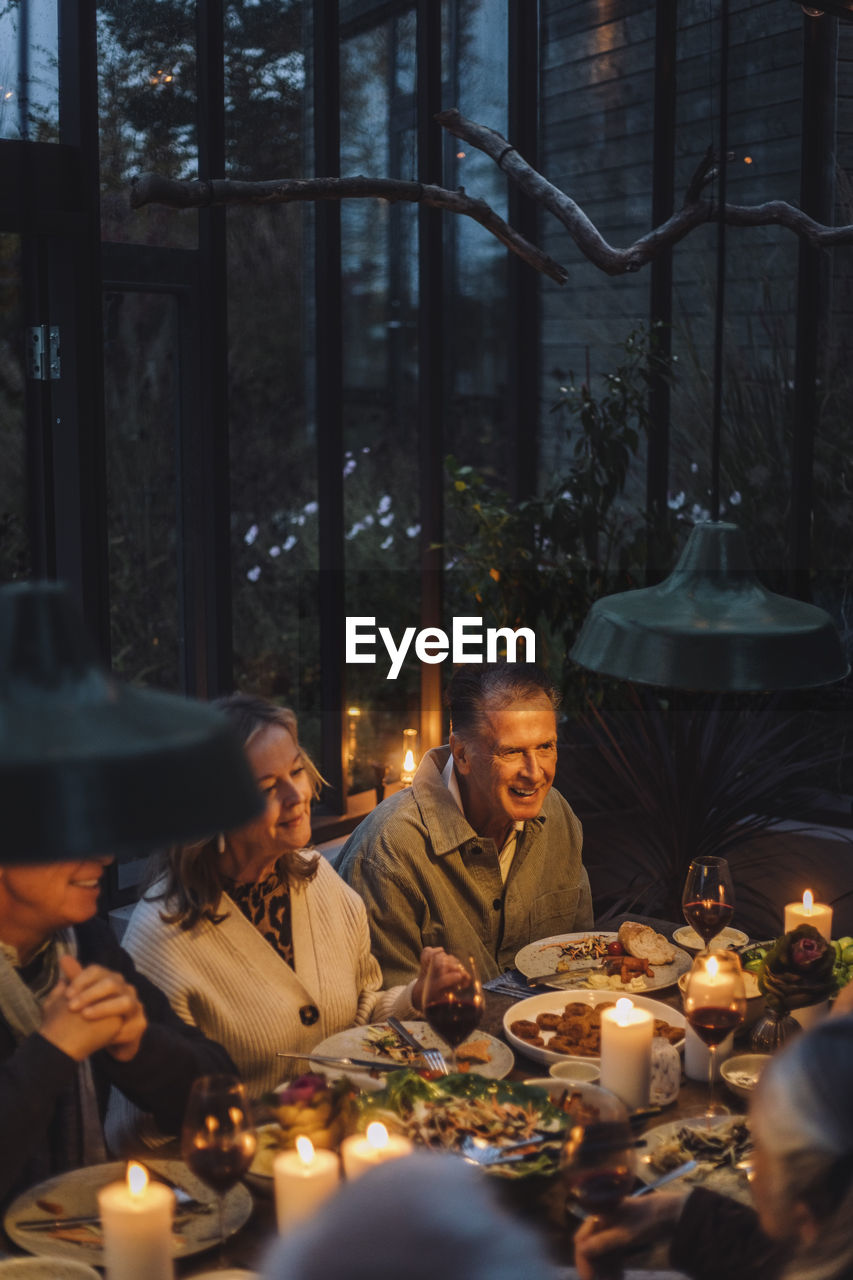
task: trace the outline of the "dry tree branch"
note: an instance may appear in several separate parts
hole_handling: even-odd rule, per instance
[[[607,274],[618,275],[637,271],[664,248],[675,244],[698,225],[718,220],[721,211],[715,202],[699,200],[700,191],[717,175],[716,161],[711,150],[706,154],[689,184],[685,205],[662,224],[624,250],[610,246],[581,208],[566,194],[555,187],[528,163],[499,132],[469,120],[454,108],[437,114],[435,118],[448,132],[484,152],[528,195],[558,218],[587,258]],[[830,247],[837,244],[853,243],[853,225],[835,228],[824,226],[787,202],[776,200],[753,206],[725,205],[723,212],[727,224],[739,226],[780,225],[807,239],[815,247]]]
[[[133,209],[153,202],[180,209],[232,204],[265,204],[357,198],[372,198],[419,203],[473,218],[523,261],[562,285],[568,278],[567,270],[508,225],[484,200],[468,196],[462,188],[455,191],[417,182],[363,177],[296,179],[250,182],[226,180],[178,181],[144,173],[133,185],[130,198]],[[665,249],[676,244],[696,227],[720,219],[720,204],[702,197],[702,192],[718,174],[718,160],[710,147],[689,183],[682,208],[623,250],[610,245],[576,202],[536,171],[499,132],[465,118],[456,108],[439,112],[436,119],[446,131],[484,152],[530,198],[554,215],[565,227],[585,258],[610,276],[634,273]],[[725,205],[721,213],[728,224],[738,226],[782,225],[818,248],[853,243],[853,226],[827,227],[785,201],[775,200],[752,206]]]
[[[203,181],[177,181],[149,173],[141,175],[132,186],[130,201],[134,209],[154,202],[180,209],[235,204],[265,205],[307,201],[378,197],[390,202],[405,201],[418,203],[471,217],[482,225],[504,245],[535,269],[562,285],[568,279],[566,270],[510,226],[483,200],[470,197],[461,189],[453,191],[432,185],[393,179],[375,179],[361,176],[342,178],[288,179],[254,182],[219,179]]]

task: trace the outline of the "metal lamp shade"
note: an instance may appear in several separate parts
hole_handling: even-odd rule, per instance
[[[849,669],[838,632],[828,614],[818,607],[767,591],[755,576],[741,530],[731,523],[706,523],[695,526],[672,574],[657,586],[602,597],[593,605],[570,655],[575,662],[601,673],[640,683],[684,689],[716,691],[777,690],[820,686],[843,678]]]
[[[240,827],[260,813],[264,806],[242,749],[224,717],[208,706],[173,695],[134,688],[116,681],[97,663],[76,604],[65,587],[51,583],[13,585],[0,590],[0,811],[3,821],[0,863],[42,863],[108,854],[127,859],[163,845]]]

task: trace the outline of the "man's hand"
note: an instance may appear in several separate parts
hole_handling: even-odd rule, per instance
[[[423,996],[425,981],[432,962],[434,968],[434,975],[438,977],[440,986],[451,986],[466,974],[464,967],[455,956],[447,953],[440,947],[427,947],[421,952],[419,974],[412,991],[412,1003],[417,1010],[423,1011]]]
[[[145,1013],[134,987],[119,974],[98,965],[84,967],[72,956],[63,956],[60,961],[62,977],[45,1002],[41,1034],[78,1061],[103,1048],[119,1061],[128,1061],[135,1056],[147,1024]]]

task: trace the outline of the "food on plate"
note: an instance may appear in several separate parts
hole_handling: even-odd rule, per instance
[[[374,1027],[369,1030],[364,1042],[364,1049],[408,1066],[414,1066],[420,1056],[414,1048],[401,1043],[395,1032],[383,1027]],[[456,1050],[457,1068],[463,1072],[469,1070],[472,1064],[486,1064],[492,1061],[489,1039],[480,1038],[467,1041]],[[425,1072],[428,1078],[431,1073]]]
[[[734,1168],[751,1151],[752,1141],[747,1118],[737,1117],[719,1125],[709,1126],[703,1123],[695,1125],[684,1124],[671,1137],[662,1140],[649,1153],[649,1163],[656,1171],[665,1172],[694,1158],[697,1162],[697,1169],[686,1178],[690,1181],[703,1181],[717,1168]]]
[[[563,971],[573,962],[581,960],[603,960],[608,953],[609,940],[600,935],[589,935],[576,941],[568,942],[557,942],[545,943],[540,949],[542,953],[557,948],[561,954],[556,958],[554,967],[556,971]]]
[[[636,922],[626,921],[619,927],[618,940],[630,956],[648,961],[652,964],[669,964],[675,960],[675,950],[663,935],[657,932],[649,926]]]
[[[316,1147],[334,1148],[349,1129],[354,1113],[353,1102],[357,1089],[345,1076],[331,1083],[326,1076],[310,1074],[300,1077],[266,1097],[264,1101],[278,1126],[267,1131],[269,1137],[266,1145],[281,1149],[293,1147],[297,1136],[306,1135]]]
[[[535,1021],[520,1019],[510,1023],[509,1030],[525,1043],[543,1046],[552,1051],[573,1056],[598,1056],[600,1052],[600,1030],[602,1010],[614,1006],[615,1001],[603,1001],[593,1006],[582,1001],[570,1001],[559,1011],[544,1011],[538,1015]],[[654,1035],[663,1037],[671,1043],[676,1043],[684,1037],[683,1029],[656,1018]],[[544,1040],[542,1032],[550,1035],[551,1039]]]
[[[502,1146],[535,1138],[544,1131],[551,1132],[558,1138],[568,1128],[572,1113],[554,1105],[542,1090],[521,1084],[486,1079],[480,1076],[426,1081],[413,1071],[394,1073],[383,1092],[362,1096],[360,1128],[373,1120],[379,1120],[390,1130],[403,1133],[417,1144],[443,1150],[455,1150],[467,1136],[481,1138],[492,1144]],[[519,1177],[534,1173],[553,1174],[558,1167],[559,1143],[544,1146],[538,1145],[523,1160],[488,1170],[500,1176]]]
[[[477,1039],[467,1041],[456,1050],[457,1066],[464,1071],[471,1063],[484,1064],[491,1061],[490,1042],[486,1039]]]

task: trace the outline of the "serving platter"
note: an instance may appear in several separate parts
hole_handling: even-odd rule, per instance
[[[593,991],[586,989],[571,989],[544,993],[518,1002],[505,1011],[503,1021],[504,1033],[511,1047],[534,1061],[547,1065],[567,1060],[572,1055],[549,1049],[548,1044],[555,1034],[550,1031],[540,1032],[546,1044],[540,1046],[531,1043],[511,1030],[512,1024],[520,1020],[534,1022],[540,1014],[549,1013],[561,1014],[567,1003],[576,1002],[595,1007],[601,1004],[614,1004],[619,995],[614,991]],[[687,1026],[683,1013],[663,1003],[631,992],[630,998],[633,1004],[652,1013],[654,1017],[682,1030]],[[683,1047],[684,1039],[683,1035],[673,1043],[679,1050]],[[598,1062],[599,1055],[585,1055],[591,1061]]]
[[[57,1237],[47,1231],[20,1227],[21,1222],[42,1217],[47,1221],[52,1215],[41,1208],[37,1201],[48,1201],[62,1206],[61,1218],[98,1214],[97,1191],[108,1184],[125,1180],[127,1163],[120,1161],[89,1166],[59,1174],[25,1191],[15,1199],[6,1212],[3,1226],[9,1238],[22,1249],[34,1255],[84,1261],[95,1268],[105,1266],[100,1227],[86,1228],[92,1239],[70,1240]],[[173,1257],[181,1258],[209,1249],[218,1243],[218,1219],[215,1211],[203,1214],[188,1214],[173,1230]],[[213,1194],[188,1168],[182,1160],[146,1159],[145,1164],[155,1174],[160,1174],[202,1201],[213,1201]],[[237,1185],[225,1194],[223,1219],[226,1236],[238,1231],[252,1214],[252,1196],[245,1186]]]
[[[331,1057],[375,1058],[378,1064],[387,1065],[392,1058],[375,1047],[375,1039],[385,1033],[393,1035],[385,1022],[346,1029],[329,1037],[313,1048],[316,1054]],[[513,1053],[503,1042],[485,1032],[475,1031],[460,1046],[458,1052],[462,1056],[466,1046],[475,1042],[485,1042],[489,1060],[485,1062],[471,1062],[466,1070],[490,1079],[503,1079],[514,1067]],[[368,1073],[316,1062],[308,1054],[311,1070],[333,1079],[346,1075],[360,1087],[371,1092],[385,1087],[386,1079],[373,1077]],[[403,1021],[404,1026],[428,1049],[438,1048],[447,1056],[447,1046],[425,1021]]]
[[[714,1168],[698,1154],[688,1148],[674,1163],[679,1163],[695,1157],[699,1162],[696,1169],[668,1184],[668,1190],[683,1186],[701,1186],[727,1196],[744,1204],[751,1205],[752,1199],[746,1170],[735,1168],[733,1163]],[[642,1134],[647,1144],[645,1154],[637,1161],[636,1174],[641,1181],[649,1183],[666,1170],[655,1163],[657,1151],[675,1141],[680,1131],[687,1128],[701,1132],[709,1123],[704,1115],[689,1119],[674,1120],[650,1127]],[[710,1117],[710,1124],[715,1130],[732,1123],[748,1124],[744,1116],[725,1115]]]
[[[537,940],[521,949],[515,957],[515,966],[528,980],[554,973],[564,959],[562,948],[582,947],[595,939],[600,939],[603,946],[618,940],[617,932],[594,931],[555,935]],[[675,946],[675,959],[668,964],[651,964],[655,976],[643,975],[642,986],[635,984],[599,988],[611,994],[615,991],[625,995],[664,989],[675,984],[681,974],[690,970],[693,958],[679,947]],[[568,984],[574,989],[585,987],[592,989],[596,987],[597,978],[591,983],[587,980],[580,982],[572,979],[571,969],[567,968],[565,976],[546,980],[543,984],[563,991]],[[591,954],[589,961],[590,966],[598,963],[598,958]],[[581,964],[583,956],[576,963]]]

